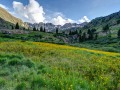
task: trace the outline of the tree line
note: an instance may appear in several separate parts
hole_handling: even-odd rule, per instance
[[[40,29],[39,29],[34,26],[32,30],[35,31],[37,31],[46,32],[45,26],[44,29],[41,25]],[[18,22],[17,22],[15,26],[12,25],[11,28],[14,29],[20,29],[20,26]],[[23,29],[25,29],[24,27]],[[29,31],[29,28],[28,29]]]
[[[103,32],[105,32],[107,36],[111,38],[111,33],[112,35],[110,28],[108,24],[103,27]],[[117,33],[117,37],[120,38],[120,28]]]
[[[40,29],[39,29],[34,26],[33,31],[35,31],[46,32],[45,26],[44,29],[41,25]]]
[[[82,42],[88,40],[96,40],[98,37],[98,33],[96,31],[98,30],[94,29],[88,29],[87,32],[84,32],[81,30],[80,29],[78,33],[78,30],[72,31],[70,29],[69,33],[70,37],[72,35],[78,35],[79,37],[79,42]],[[109,25],[108,24],[104,26],[103,25],[102,32],[107,33],[105,34],[109,37],[111,37],[111,31]],[[40,29],[39,29],[34,26],[33,31],[37,31],[46,32],[45,26],[44,29],[41,25]],[[15,27],[13,26],[12,25],[12,29],[20,29],[19,23],[16,23]],[[120,38],[120,30],[119,28],[117,35],[118,38]],[[59,32],[58,28],[56,28],[56,34],[60,33]]]
[[[96,40],[98,37],[98,33],[96,33],[96,29],[88,29],[87,32],[81,31],[83,30],[79,30],[79,33],[78,30],[74,31],[70,31],[69,34],[70,36],[74,35],[78,35],[78,38],[79,42],[83,42],[89,40]]]
[[[12,24],[11,29],[20,29],[20,28],[18,21],[14,27]]]
[[[70,36],[74,35],[78,35],[79,41],[79,42],[83,42],[89,40],[97,40],[98,38],[99,33],[95,31],[98,31],[95,29],[88,29],[87,32],[82,30],[79,30],[79,33],[78,30],[74,31],[69,31],[69,35],[72,35]],[[108,24],[104,26],[103,25],[102,32],[107,34],[105,35],[108,36],[110,39],[112,36],[112,35],[109,25]],[[117,33],[117,38],[120,38],[120,28]]]

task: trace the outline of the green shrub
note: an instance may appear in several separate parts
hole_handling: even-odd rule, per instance
[[[23,61],[23,65],[24,65],[30,68],[33,67],[34,67],[34,63],[30,60],[25,60],[27,61]]]
[[[26,83],[22,83],[18,84],[15,90],[27,90],[27,86]]]
[[[0,65],[4,65],[6,63],[6,59],[0,59]]]
[[[46,85],[44,80],[41,78],[37,76],[33,79],[33,80],[31,84],[31,88],[34,90],[36,89],[34,88],[40,88],[45,86]]]
[[[5,70],[1,70],[3,71],[0,71],[0,76],[8,76],[9,74],[9,72]]]
[[[0,78],[0,88],[5,86],[5,80],[2,78]]]
[[[46,73],[46,69],[41,69],[43,70],[39,70],[38,69],[37,74],[42,74],[40,73],[45,74]]]
[[[24,57],[21,55],[17,55],[11,54],[13,55],[6,55],[6,57],[8,57],[10,59],[16,59],[14,58],[18,59],[22,59]]]
[[[117,50],[115,48],[111,47],[103,47],[100,49],[105,51],[112,52],[117,52]]]
[[[46,67],[44,65],[40,65],[39,64],[38,69],[42,69]]]
[[[15,59],[13,60],[8,62],[8,65],[13,66],[17,65],[21,65],[21,62],[19,60]]]

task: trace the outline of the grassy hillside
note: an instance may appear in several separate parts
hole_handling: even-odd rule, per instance
[[[67,46],[52,44],[36,42],[27,42],[13,41],[11,42],[1,42],[0,45],[0,89],[3,90],[41,90],[92,90],[116,90],[120,88],[120,58],[120,54],[118,53],[103,52],[103,51],[84,49],[86,48],[79,48]]]
[[[23,22],[21,22],[23,21],[13,16],[4,9],[0,7],[0,18],[2,18],[2,19],[11,23],[16,24],[18,22],[20,26],[24,27],[28,27],[27,24],[26,24]]]
[[[23,30],[7,30],[5,31],[12,33],[10,34],[3,34],[1,31],[0,36],[0,41],[5,41],[3,40],[8,41],[14,40],[15,41],[19,40],[24,41],[30,41],[43,42],[56,43],[61,44],[65,44],[63,40],[54,36],[56,34],[52,33],[48,33],[37,31],[31,31],[25,30],[27,31]]]
[[[91,49],[101,50],[105,51],[114,52],[120,52],[120,39],[118,38],[108,38],[107,36],[105,37],[101,37],[96,40],[90,40],[83,42],[77,42],[71,43],[67,41],[69,41],[72,39],[67,39],[73,36],[71,36],[63,34],[47,33],[38,31],[18,30],[6,30],[6,32],[10,32],[12,34],[6,34],[0,33],[0,41],[15,41],[19,40],[24,41],[29,41],[42,42],[46,42],[60,44],[65,44],[78,47],[82,48],[80,47]],[[74,41],[75,39],[71,40]],[[3,31],[5,31],[4,29]]]
[[[99,40],[92,40],[81,43],[74,43],[70,44],[70,45],[78,47],[82,47],[91,49],[100,50],[111,52],[119,52],[120,54],[120,39],[118,38],[111,38],[102,37],[102,38],[97,39]]]

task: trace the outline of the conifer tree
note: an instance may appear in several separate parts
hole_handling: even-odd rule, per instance
[[[36,27],[34,25],[33,31],[36,31]]]
[[[42,33],[43,31],[43,27],[41,25],[40,30]]]
[[[58,34],[58,28],[56,28],[56,34]]]
[[[16,23],[15,29],[19,29],[19,25],[20,24]]]
[[[118,38],[120,38],[120,28],[118,31]]]
[[[46,32],[45,26],[43,31]]]

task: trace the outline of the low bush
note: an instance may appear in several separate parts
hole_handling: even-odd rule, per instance
[[[46,83],[45,82],[40,76],[36,76],[33,80],[31,84],[31,89],[35,90],[35,88],[39,88],[39,89],[43,87],[45,87]]]
[[[0,58],[0,65],[4,65],[5,64],[7,60],[4,58]]]
[[[12,66],[19,65],[20,65],[23,63],[17,59],[14,59],[10,61],[9,60],[8,65]]]
[[[23,61],[22,64],[30,68],[35,66],[33,62],[32,61],[28,59],[28,60]]]
[[[27,86],[26,83],[22,82],[23,83],[18,84],[15,90],[27,90]]]
[[[4,82],[6,82],[5,79],[1,78],[0,79],[0,88],[4,87],[6,83]]]

